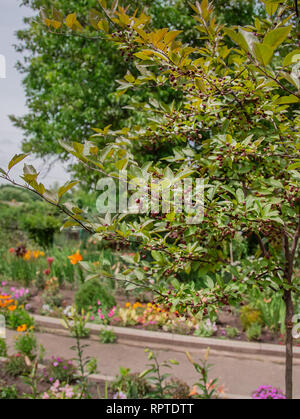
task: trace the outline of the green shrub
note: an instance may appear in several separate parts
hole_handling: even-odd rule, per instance
[[[72,362],[73,361],[63,359],[59,357],[52,357],[51,361],[44,370],[44,377],[52,383],[58,380],[62,383],[66,383],[69,384],[75,381],[76,375],[76,369]]]
[[[89,311],[90,307],[95,308],[99,300],[101,304],[101,308],[108,309],[112,308],[116,303],[115,299],[110,290],[106,287],[102,285],[100,281],[96,279],[92,279],[82,284],[78,290],[75,295],[75,304],[78,312],[85,311]]]
[[[106,344],[115,343],[117,339],[116,334],[111,330],[104,329],[100,331],[100,342],[104,344]]]
[[[38,213],[34,213],[23,215],[20,221],[20,226],[24,231],[28,233],[30,239],[37,243],[40,247],[46,248],[52,246],[54,241],[54,236],[57,231],[59,231],[61,225],[61,221],[56,216],[50,215],[45,215],[42,213],[36,212]]]
[[[18,336],[15,343],[15,349],[20,353],[23,355],[26,355],[29,359],[33,360],[34,359],[36,355],[37,345],[37,341],[34,335],[33,331],[30,331],[23,334],[23,333],[19,335]]]
[[[251,340],[259,340],[261,336],[261,331],[262,327],[261,324],[256,323],[252,323],[246,330],[246,334],[248,339]]]
[[[15,311],[11,312],[7,315],[6,322],[8,327],[12,329],[16,329],[20,326],[24,325],[24,323],[27,327],[27,329],[34,325],[34,321],[33,317],[31,317],[25,309],[21,308],[17,308]]]
[[[226,329],[226,333],[227,337],[231,338],[235,338],[238,334],[239,336],[239,330],[237,328],[229,326],[227,326]]]
[[[63,297],[60,293],[54,293],[50,291],[46,290],[43,294],[44,303],[50,306],[51,307],[62,307]]]
[[[6,357],[7,355],[7,349],[5,340],[0,338],[0,357]]]
[[[18,399],[18,392],[15,386],[1,386],[0,384],[0,399]]]
[[[4,369],[7,374],[13,377],[17,377],[21,375],[28,375],[30,372],[30,367],[26,364],[25,359],[25,357],[20,354],[9,356],[8,359],[5,363]]]
[[[140,377],[139,373],[130,373],[130,369],[121,367],[120,370],[120,375],[116,377],[115,381],[112,382],[111,387],[112,391],[117,392],[121,392],[125,393],[128,399],[132,399],[145,398],[149,394],[151,390],[150,386],[145,379]]]
[[[240,319],[242,324],[243,330],[247,330],[252,324],[258,324],[262,325],[263,322],[262,319],[261,311],[252,307],[248,305],[246,305],[241,308],[240,317]]]

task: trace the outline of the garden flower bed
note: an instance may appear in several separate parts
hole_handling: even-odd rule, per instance
[[[236,341],[250,341],[243,329],[240,318],[237,311],[228,312],[223,310],[219,312],[218,318],[214,321],[207,319],[203,321],[199,318],[188,316],[180,316],[176,313],[169,312],[163,307],[150,302],[144,303],[132,300],[127,302],[125,294],[117,293],[116,298],[116,304],[110,308],[103,307],[99,299],[95,307],[90,306],[86,313],[89,322],[93,324],[108,325],[112,327],[123,327],[141,330],[200,337],[214,337],[220,339],[228,339]],[[6,313],[8,327],[19,330],[32,327],[33,321],[29,314],[60,318],[68,315],[73,308],[76,291],[70,287],[58,287],[55,280],[49,280],[50,288],[54,282],[54,287],[61,296],[61,303],[59,307],[48,304],[45,300],[45,294],[34,287],[25,288],[17,286],[17,283],[2,282],[0,289],[0,313]],[[257,342],[266,343],[283,344],[285,338],[279,333],[271,333],[265,326],[262,330],[259,339],[252,339]],[[299,342],[295,339],[295,345],[299,347]]]

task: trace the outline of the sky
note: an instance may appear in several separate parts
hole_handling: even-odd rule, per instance
[[[5,56],[6,68],[6,78],[1,78],[1,67],[0,70],[0,167],[5,170],[9,161],[14,154],[21,153],[21,145],[23,133],[22,130],[15,128],[8,118],[9,113],[22,117],[26,112],[26,100],[22,83],[22,77],[15,68],[16,62],[21,58],[19,53],[16,52],[13,46],[17,41],[15,34],[16,30],[24,28],[23,18],[31,15],[32,11],[26,7],[20,7],[21,0],[0,0],[1,5],[0,20],[0,56]],[[33,164],[40,173],[39,179],[47,186],[52,186],[55,182],[64,183],[69,179],[69,174],[66,173],[62,163],[56,163],[48,173],[49,162],[34,158],[33,156],[26,159],[26,163]],[[12,172],[13,177],[17,180],[22,171],[22,163],[16,168]]]

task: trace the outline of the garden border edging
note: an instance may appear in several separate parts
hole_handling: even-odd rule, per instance
[[[224,339],[210,338],[204,338],[192,336],[187,336],[163,332],[154,332],[131,328],[107,326],[89,323],[85,326],[90,330],[91,335],[99,335],[100,331],[104,329],[113,330],[117,337],[119,342],[128,344],[133,343],[139,346],[146,346],[150,344],[158,344],[162,348],[170,349],[170,345],[175,350],[182,352],[194,349],[205,349],[208,347],[213,350],[231,352],[242,354],[257,355],[262,355],[280,357],[285,357],[285,347],[275,344],[242,342]],[[50,317],[37,315],[33,315],[37,325],[43,328],[53,329],[64,329],[61,319]],[[300,359],[300,348],[294,346],[294,358]]]

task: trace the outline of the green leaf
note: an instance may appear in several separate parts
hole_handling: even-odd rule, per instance
[[[248,52],[248,46],[246,41],[244,37],[240,34],[229,28],[224,28],[223,30],[227,36],[228,36],[245,51]]]
[[[274,50],[270,46],[263,44],[258,43],[254,43],[253,46],[253,54],[255,57],[259,62],[261,64],[265,66],[268,65],[271,60],[273,56]]]
[[[292,26],[288,26],[286,27],[280,27],[273,30],[267,33],[264,38],[263,43],[269,45],[274,50],[280,45],[281,45],[288,36],[291,30]]]
[[[67,183],[61,187],[59,188],[58,192],[58,196],[61,197],[63,195],[72,188],[80,182],[78,181],[73,181],[68,183]]]
[[[299,77],[296,77],[294,73],[288,74],[290,73],[282,72],[281,71],[281,75],[290,83],[298,89],[300,88],[300,82]]]
[[[126,167],[128,163],[128,159],[124,159],[117,161],[115,164],[115,165],[118,170],[122,170]]]
[[[264,1],[265,5],[266,11],[270,17],[271,16],[277,11],[280,2],[275,2],[271,0],[266,0]]]
[[[299,48],[294,50],[288,54],[286,56],[283,61],[283,66],[288,66],[300,59],[300,50]],[[296,57],[299,56],[299,58]]]
[[[275,103],[278,104],[284,104],[295,103],[299,102],[299,98],[293,95],[288,95],[290,96],[283,96],[276,100]]]
[[[154,369],[150,368],[145,370],[139,374],[139,378],[143,378],[144,377],[153,371],[153,370]]]
[[[296,162],[292,164],[288,167],[288,170],[294,170],[300,168],[300,161]]]
[[[239,188],[239,190],[238,188],[236,192],[236,196],[238,203],[240,203],[244,201],[244,199],[245,199],[243,190]]]
[[[6,173],[1,167],[0,169],[0,173],[4,174],[5,176],[6,174]]]
[[[33,181],[35,181],[38,175],[35,168],[31,165],[24,164],[23,172],[24,174],[23,178],[26,182],[30,184]]]
[[[11,160],[8,165],[8,168],[9,170],[17,164],[23,160],[30,155],[28,154],[18,154],[14,156]]]
[[[75,226],[79,226],[79,223],[76,222],[72,220],[68,220],[68,221],[64,223],[64,224],[61,228],[61,230],[63,230],[67,228]]]
[[[59,198],[57,192],[54,191],[50,191],[48,190],[44,192],[43,197],[48,201],[52,203],[57,204],[59,200]]]
[[[241,28],[239,28],[239,31],[242,36],[247,44],[248,50],[253,53],[253,47],[255,43],[258,43],[258,39],[257,38],[253,33],[248,31]]]

